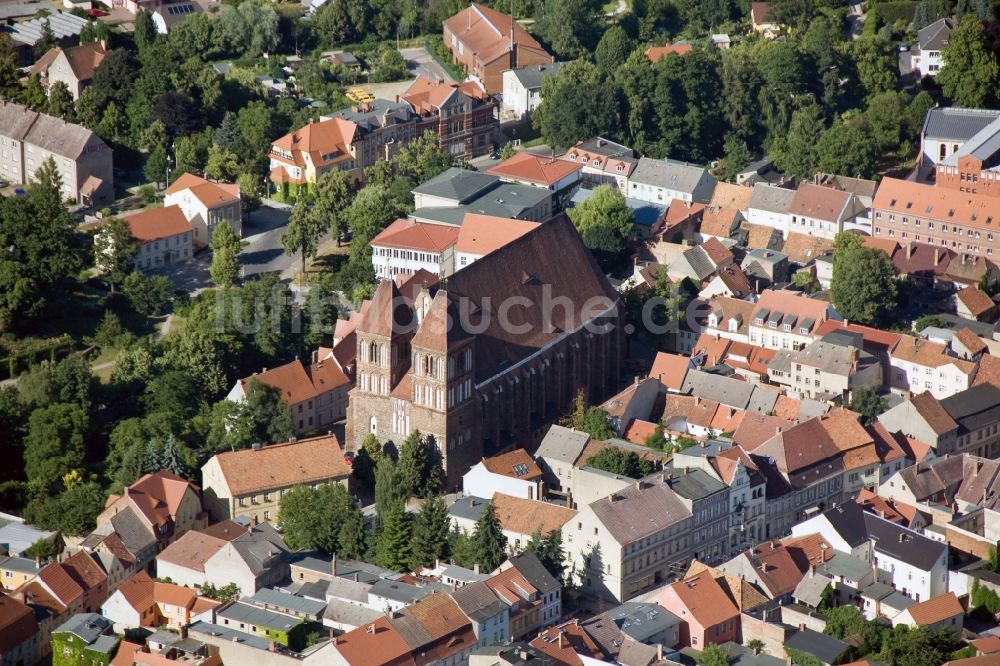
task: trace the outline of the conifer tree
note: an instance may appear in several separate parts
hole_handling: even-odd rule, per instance
[[[400,479],[406,492],[409,496],[421,494],[424,486],[429,464],[428,448],[419,431],[414,431],[405,439],[400,451],[398,467]]]
[[[377,466],[375,474],[375,501],[377,514],[384,521],[391,508],[397,505],[403,506],[408,496],[401,479],[397,465],[389,456],[384,456]]]
[[[409,566],[412,554],[413,538],[413,532],[411,519],[401,503],[396,503],[382,516],[383,530],[378,540],[377,547],[377,562],[380,566],[397,571],[405,571]]]
[[[413,565],[432,565],[436,560],[447,558],[449,551],[450,523],[446,506],[442,496],[434,496],[424,501],[419,514],[415,522],[413,533]]]
[[[487,504],[481,517],[477,522],[472,539],[475,560],[484,572],[490,572],[494,570],[503,562],[506,556],[507,539],[503,532],[492,501]]]

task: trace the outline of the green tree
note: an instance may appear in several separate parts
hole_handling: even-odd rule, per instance
[[[387,515],[392,508],[398,505],[404,505],[408,496],[401,475],[397,466],[390,456],[384,454],[376,466],[375,475],[375,502],[377,514],[381,517]]]
[[[567,211],[588,249],[605,258],[609,261],[617,260],[626,247],[626,241],[633,228],[634,218],[632,210],[626,205],[624,197],[618,189],[608,184],[603,184],[594,189],[590,197]]]
[[[27,83],[18,96],[18,101],[31,109],[44,112],[46,110],[47,100],[45,88],[41,84],[39,75],[30,75]]]
[[[307,204],[305,199],[300,199],[293,207],[286,230],[281,238],[286,255],[292,256],[296,253],[300,253],[302,277],[306,276],[306,259],[314,257],[318,247],[318,242],[324,232],[321,220],[313,214],[311,205]]]
[[[167,178],[168,161],[166,151],[162,145],[157,145],[150,153],[147,158],[144,168],[144,175],[152,183],[157,184],[166,182]]]
[[[419,431],[413,431],[404,441],[399,453],[398,472],[405,492],[410,496],[422,494],[430,464],[428,447]]]
[[[72,96],[65,82],[57,81],[50,85],[47,98],[46,113],[49,115],[67,120],[74,120],[74,105]]]
[[[293,549],[319,550],[328,553],[341,553],[340,537],[346,525],[357,523],[359,510],[346,488],[339,483],[326,483],[314,489],[304,486],[296,486],[285,493],[280,502],[279,524],[286,543]],[[348,545],[357,552],[356,536],[344,533],[355,542]]]
[[[637,479],[644,477],[651,473],[653,469],[651,461],[640,458],[635,452],[625,451],[612,446],[608,446],[586,460],[586,465],[594,468],[599,469],[619,475]]]
[[[880,37],[873,35],[863,35],[856,40],[850,43],[849,52],[853,60],[857,74],[867,96],[894,90],[897,81],[896,72],[896,60],[892,45]]]
[[[378,540],[376,549],[377,553],[376,558],[379,565],[396,571],[406,571],[411,563],[413,543],[413,532],[412,519],[401,503],[396,503],[382,516],[383,526],[383,531]]]
[[[371,488],[375,487],[375,470],[383,455],[382,445],[374,434],[367,433],[355,455],[352,472],[353,476],[367,487]]]
[[[260,182],[256,175],[252,173],[240,173],[235,180],[240,190],[242,208],[247,213],[251,212],[260,208],[261,204],[261,193]],[[335,173],[342,173],[338,171]]]
[[[563,420],[563,425],[586,432],[593,438],[603,440],[612,437],[614,433],[607,421],[607,415],[597,407],[588,407],[582,389],[577,394],[574,400],[574,409],[567,418]]]
[[[612,74],[625,63],[631,53],[635,49],[635,45],[624,29],[618,25],[613,25],[605,31],[597,45],[594,55],[595,62],[599,70],[606,75]]]
[[[90,340],[91,343],[103,350],[115,349],[119,347],[124,346],[129,342],[131,337],[123,327],[120,318],[112,310],[107,310]]]
[[[875,175],[877,158],[877,145],[867,121],[861,114],[853,113],[841,117],[827,130],[821,135],[815,147],[819,170],[824,172],[848,175],[853,177],[870,178]]]
[[[473,538],[465,531],[455,527],[449,535],[449,547],[452,562],[467,568],[473,568],[476,563]]]
[[[444,560],[449,556],[450,520],[445,502],[441,496],[436,495],[426,499],[423,503],[413,528],[413,562],[414,566],[423,565],[432,565],[437,560]]]
[[[134,24],[133,38],[140,55],[157,39],[158,32],[153,19],[152,13],[147,10],[143,9],[136,14]]]
[[[34,410],[29,418],[27,434],[24,441],[25,473],[30,484],[44,492],[50,492],[61,485],[63,475],[72,470],[81,468],[84,460],[84,440],[89,429],[89,418],[84,410],[75,404],[57,403]]]
[[[238,154],[216,145],[212,145],[208,150],[205,167],[205,177],[220,181],[231,182],[238,176],[241,170]]]
[[[325,173],[318,178],[316,188],[316,195],[312,205],[312,213],[316,219],[316,227],[324,233],[330,232],[339,247],[342,235],[347,231],[347,220],[346,213],[351,204],[354,194],[354,188],[350,177],[345,171],[333,170]]]
[[[206,583],[201,590],[201,596],[224,603],[238,599],[241,595],[241,591],[239,587],[236,583],[229,583],[218,588],[210,583]]]
[[[174,288],[168,277],[160,275],[154,276],[147,276],[140,273],[133,272],[126,277],[122,284],[122,291],[129,300],[135,310],[148,316],[160,316],[164,314],[173,296]]]
[[[118,217],[111,217],[103,221],[99,230],[94,239],[95,263],[103,268],[106,273],[113,294],[116,289],[135,268],[135,259],[139,249],[139,245],[126,222]]]
[[[535,554],[539,561],[552,576],[561,581],[565,571],[565,553],[562,547],[562,541],[561,530],[554,530],[543,536],[539,528],[532,535],[526,546],[526,550]]]
[[[365,556],[367,546],[364,517],[360,508],[354,505],[352,509],[345,515],[337,536],[339,544],[338,554],[344,557],[360,559]]]
[[[542,104],[533,112],[532,123],[547,144],[558,147],[570,147],[580,140],[613,132],[617,127],[616,119],[619,115],[618,101],[608,88],[596,66],[582,58],[563,65],[556,76],[544,79],[541,92]]]
[[[983,22],[976,15],[966,15],[952,33],[948,43],[941,52],[945,63],[934,79],[941,85],[943,93],[957,105],[974,108],[989,107],[997,98],[997,90],[1000,86],[1000,67],[994,54],[986,47]]]
[[[705,647],[697,657],[696,662],[698,666],[728,666],[729,662],[728,656],[724,650],[717,645],[712,644]]]
[[[862,387],[853,391],[851,396],[850,409],[860,414],[863,425],[869,425],[876,421],[878,416],[888,409],[888,404],[885,398],[878,394],[877,390],[871,387]]]
[[[550,46],[550,51],[563,60],[583,57],[589,54],[597,43],[596,26],[600,25],[602,20],[600,14],[603,4],[597,0],[543,0],[540,13],[537,17],[536,32]]]
[[[810,103],[793,113],[788,132],[784,153],[779,162],[779,167],[789,174],[802,179],[811,178],[815,173],[818,161],[817,144],[824,131],[824,125],[822,109],[816,103]]]
[[[811,270],[807,269],[800,269],[794,274],[792,282],[798,288],[807,293],[817,291],[821,286],[819,282],[813,274]]]
[[[238,258],[240,250],[240,240],[227,220],[217,224],[212,232],[210,245],[212,253],[210,272],[213,281],[217,287],[224,288],[232,287],[239,275]]]
[[[503,533],[501,525],[492,500],[486,506],[476,525],[472,538],[472,543],[475,560],[484,572],[493,572],[506,558],[507,538]]]
[[[246,429],[248,444],[257,443],[264,444],[287,441],[294,433],[291,411],[282,398],[280,390],[252,378],[247,385],[241,416],[242,427]]]
[[[33,499],[25,509],[25,519],[45,529],[58,531],[67,536],[83,536],[91,532],[96,525],[96,517],[104,508],[106,495],[96,483],[88,482],[74,484],[55,497],[43,496]]]
[[[58,41],[49,21],[47,18],[42,21],[40,36],[33,46],[33,52],[36,62],[51,49],[58,46]]]
[[[664,429],[661,423],[656,425],[655,431],[645,438],[644,443],[647,447],[658,450],[664,450],[668,446],[668,442],[664,434]]]
[[[898,291],[895,268],[891,260],[883,251],[863,246],[861,236],[849,233],[841,233],[836,236],[834,248],[833,271],[830,292],[831,299],[839,314],[850,320],[871,325],[879,324],[895,309]]]

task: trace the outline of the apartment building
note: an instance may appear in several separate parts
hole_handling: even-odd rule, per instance
[[[687,507],[692,516],[690,529],[692,558],[711,565],[724,561],[729,554],[730,528],[729,485],[712,475],[699,468],[675,467],[664,473],[663,479],[668,486]]]
[[[838,399],[848,402],[852,392],[860,388],[879,388],[882,384],[882,365],[876,357],[852,344],[834,339],[834,333],[827,338],[816,340],[793,354],[790,360],[792,372],[788,375],[790,392],[799,398],[822,399]]]
[[[972,158],[963,158],[963,166],[939,166],[938,182],[935,186],[891,178],[883,178],[873,203],[873,236],[892,239],[904,244],[911,241],[933,245],[967,258],[992,259],[1000,250],[1000,233],[995,228],[995,222],[1000,221],[1000,197],[986,193],[1000,188],[991,184],[1000,176],[1000,172],[986,171],[966,171]],[[960,185],[957,189],[946,184],[953,175],[958,177]],[[960,260],[956,257],[951,264]]]
[[[628,196],[638,200],[653,203],[668,204],[675,199],[689,203],[694,202],[706,204],[710,201],[716,184],[715,179],[702,167],[674,160],[666,159],[659,160],[645,157],[641,157],[629,180]]]
[[[592,186],[603,184],[610,184],[618,188],[623,196],[629,196],[629,179],[639,162],[631,148],[600,137],[578,142],[563,155],[563,159],[579,162],[582,166],[582,181],[586,184]]]
[[[653,477],[653,481],[637,481],[620,490],[581,508],[574,524],[567,525],[563,530],[564,548],[572,559],[571,574],[581,577],[584,594],[621,602],[662,585],[682,574],[691,558],[692,542],[692,514],[688,505],[660,478]]]
[[[416,128],[419,136],[430,130],[436,134],[440,147],[456,158],[481,156],[490,152],[496,147],[499,136],[499,123],[496,100],[477,82],[448,83],[419,76],[398,99],[409,105],[416,118]]]
[[[891,432],[900,432],[917,439],[932,447],[937,457],[951,454],[968,453],[983,457],[995,458],[1000,454],[1000,435],[997,430],[1000,425],[1000,389],[991,383],[984,383],[939,400],[930,392],[921,393],[888,410],[879,417],[879,421]]]
[[[61,194],[66,200],[89,206],[106,205],[114,200],[112,152],[109,146],[94,133],[82,126],[36,112],[14,102],[2,102],[0,108],[0,178],[13,183],[29,183],[38,169],[51,157],[54,162],[63,183]]]
[[[857,220],[864,217],[867,207],[851,192],[806,182],[799,185],[792,198],[789,208],[789,223],[788,232],[792,232],[832,239],[839,233],[846,230],[857,229],[867,230],[867,224],[858,224]]]
[[[335,436],[329,435],[237,451],[222,452],[209,459],[202,467],[202,480],[205,507],[215,521],[245,517],[256,523],[262,521],[277,522],[280,511],[280,501],[287,491],[299,484],[316,488],[319,484],[338,483],[346,485],[352,470],[345,461],[340,444]]]
[[[891,388],[912,393],[930,392],[935,398],[943,399],[966,390],[972,385],[977,369],[977,363],[952,355],[948,346],[913,336],[903,335],[890,351],[887,383]]]
[[[138,244],[135,260],[136,269],[141,272],[189,260],[194,254],[194,228],[177,204],[139,212],[124,218],[133,237]]]
[[[542,84],[546,79],[556,76],[562,63],[553,63],[509,69],[502,73],[502,110],[519,118],[529,115],[540,105]]]
[[[796,190],[789,189],[765,183],[758,183],[753,186],[752,194],[747,207],[747,220],[752,225],[759,225],[780,231],[783,238],[788,236],[791,223],[791,208],[792,202],[796,195]]]
[[[65,48],[57,45],[48,51],[31,66],[30,75],[38,75],[42,85],[48,89],[57,82],[64,83],[74,100],[78,100],[84,88],[90,83],[96,70],[103,61],[108,51],[106,42],[102,40]]]

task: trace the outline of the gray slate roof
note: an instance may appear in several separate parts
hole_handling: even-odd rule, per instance
[[[267,639],[233,629],[226,626],[199,621],[188,626],[189,635],[210,637],[228,642],[237,643],[260,650],[268,650],[271,643]]]
[[[334,113],[322,116],[322,120],[339,117],[358,124],[362,130],[366,132],[386,126],[407,121],[414,114],[410,105],[404,102],[395,102],[385,99],[377,98],[372,101],[367,109],[362,110],[357,106],[339,110]]]
[[[527,551],[509,558],[509,562],[521,573],[524,578],[542,594],[561,588],[561,584],[552,576],[533,552]]]
[[[669,484],[671,489],[680,496],[688,500],[697,501],[704,499],[720,492],[725,492],[728,486],[701,469],[691,468],[680,474],[675,474]]]
[[[746,409],[755,387],[752,383],[725,377],[699,370],[688,370],[680,392],[715,401],[728,406],[740,409]]]
[[[280,534],[268,523],[262,523],[253,528],[252,532],[242,534],[230,542],[234,548],[255,576],[263,573],[285,558],[289,552]]]
[[[330,599],[324,611],[322,619],[357,627],[376,620],[385,615],[381,612],[340,599]]]
[[[805,575],[800,581],[793,592],[792,597],[797,601],[812,607],[817,607],[821,601],[822,595],[827,586],[832,583],[832,579],[820,573],[816,573],[812,575]]]
[[[89,645],[94,643],[98,638],[111,628],[112,624],[110,620],[97,613],[78,613],[70,618],[51,633],[72,633]]]
[[[837,663],[838,658],[844,654],[850,647],[847,643],[807,628],[795,631],[785,642],[785,646],[816,656],[824,663]]]
[[[642,157],[639,162],[630,179],[634,183],[681,191],[692,195],[706,170],[702,167],[672,160],[660,160]]]
[[[975,431],[987,425],[1000,421],[1000,388],[990,383],[984,383],[941,400],[940,404],[959,425],[959,434]]]
[[[597,500],[589,505],[596,516],[619,544],[626,545],[668,528],[691,518],[691,513],[677,495],[664,483],[643,484],[641,489],[634,485],[630,485],[614,494],[614,499],[604,498]]]
[[[582,431],[578,431],[558,425],[553,425],[543,438],[536,452],[536,458],[545,458],[569,464],[573,464],[581,454],[590,438],[588,434]]]
[[[467,203],[484,191],[499,182],[499,178],[479,172],[465,170],[457,167],[453,167],[413,189],[414,194],[422,194],[451,199],[458,203]]]
[[[948,548],[947,544],[929,539],[913,531],[864,511],[864,525],[869,538],[874,542],[874,549],[924,571],[929,571]]]
[[[942,18],[918,31],[918,41],[921,51],[939,51],[945,48],[948,44],[952,28],[952,21],[948,18]]]
[[[866,562],[848,553],[839,552],[835,552],[831,558],[817,568],[817,574],[825,574],[840,577],[852,581],[859,581],[871,572],[871,566]]]
[[[556,62],[532,67],[525,67],[513,70],[513,75],[516,77],[523,87],[529,90],[535,90],[540,89],[544,80],[551,77],[556,76],[563,63]]]
[[[403,582],[384,579],[380,579],[369,589],[369,594],[373,596],[378,596],[396,601],[403,602],[408,605],[414,603],[438,590],[438,586],[428,585],[420,587]]]
[[[282,631],[288,631],[303,621],[299,618],[265,609],[239,601],[217,610],[217,616],[237,622],[241,622],[261,627],[265,627]]]
[[[796,191],[763,183],[756,183],[748,205],[748,210],[753,209],[776,213],[788,214]]]
[[[701,245],[699,245],[684,251],[681,258],[688,264],[698,280],[704,280],[715,272],[715,266]]]
[[[472,622],[481,623],[503,612],[508,606],[500,600],[484,582],[478,581],[460,587],[451,593],[453,599],[462,611]]]
[[[970,155],[983,162],[987,162],[1000,151],[1000,119],[997,119],[982,129],[974,136],[969,139],[956,151],[946,157],[942,164],[949,166],[957,166],[960,159]]]
[[[39,540],[48,539],[54,536],[54,532],[40,529],[19,521],[0,518],[0,544],[4,544],[9,553],[21,553]]]
[[[459,566],[459,565],[452,564],[445,566],[442,570],[442,576],[466,583],[481,581],[488,579],[490,575],[475,572],[474,570]]]
[[[318,616],[325,607],[325,603],[275,589],[269,588],[261,588],[249,600],[258,605],[266,605],[281,609],[285,609],[311,616]]]
[[[952,107],[933,108],[928,111],[922,129],[925,138],[964,141],[968,141],[1000,117],[1000,110],[972,109]]]
[[[448,510],[449,515],[453,517],[469,520],[474,522],[478,521],[490,500],[473,496],[466,496],[456,500],[454,504]]]
[[[131,506],[111,517],[111,525],[128,551],[134,555],[154,545],[156,540],[153,534],[135,513]]]

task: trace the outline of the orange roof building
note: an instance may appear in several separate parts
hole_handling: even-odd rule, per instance
[[[230,225],[238,237],[242,235],[242,213],[240,187],[235,184],[214,182],[190,173],[184,173],[165,189],[164,206],[178,205],[194,230],[194,246],[205,247],[210,243],[213,230],[218,223],[224,221]]]
[[[651,47],[646,50],[646,55],[651,63],[655,63],[664,58],[670,55],[675,55],[682,56],[688,53],[693,49],[693,45],[689,41],[676,42],[678,43],[669,44],[659,47]]]
[[[352,383],[337,363],[330,360],[319,360],[309,365],[297,358],[287,364],[262,371],[239,380],[227,396],[228,401],[243,402],[254,381],[277,389],[291,411],[294,431],[299,434],[328,430],[332,424],[344,418],[347,407],[347,394]]]
[[[42,84],[47,88],[58,82],[65,83],[74,100],[78,99],[83,90],[93,78],[95,71],[103,61],[108,52],[105,41],[101,40],[67,48],[57,46],[50,49],[31,66],[30,75],[38,75]]]
[[[204,519],[199,488],[168,470],[162,470],[155,473],[146,474],[124,490],[122,495],[109,495],[104,511],[96,519],[98,526],[110,521],[123,512],[130,511],[157,541],[170,541],[187,531],[201,525]]]
[[[522,151],[488,170],[488,174],[497,176],[503,180],[558,191],[570,186],[579,181],[583,166],[577,162],[535,154],[527,151]]]
[[[512,17],[480,4],[473,4],[443,22],[443,41],[455,60],[463,65],[469,74],[482,82],[487,92],[492,95],[503,93],[502,76],[503,71],[555,62],[554,58],[525,30]]]
[[[495,493],[500,492],[528,499],[541,499],[542,472],[530,454],[523,449],[514,449],[507,453],[488,458],[484,458],[463,476],[463,487],[466,495],[490,499]]]
[[[499,249],[536,228],[539,223],[533,221],[509,219],[474,213],[466,213],[455,244],[456,258],[456,270],[463,268],[469,264]]]
[[[153,581],[145,571],[140,571],[129,579],[123,582],[101,607],[102,614],[120,627],[134,628],[141,627],[159,627],[165,625],[171,629],[177,630],[190,623],[195,612],[203,612],[219,604],[211,600],[205,599],[198,603],[199,599],[194,589],[173,584]]]
[[[740,611],[710,571],[706,569],[663,588],[649,599],[659,604],[682,620],[681,627],[681,644],[702,650],[708,644],[719,644],[738,639],[740,622],[739,617]]]
[[[208,460],[202,468],[206,509],[210,512],[215,520],[233,519],[242,515],[255,520],[276,521],[279,513],[280,498],[284,491],[299,485],[315,485],[323,483],[346,483],[351,473],[350,465],[345,461],[343,450],[336,435],[323,436],[238,451],[221,452]]]
[[[894,626],[902,624],[907,626],[934,629],[944,627],[961,634],[965,610],[953,591],[920,602],[906,609],[892,621]]]
[[[123,218],[139,247],[135,259],[137,270],[144,270],[185,261],[193,256],[193,246],[194,228],[178,205],[170,205],[165,207],[149,209]]]

